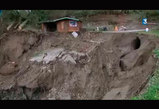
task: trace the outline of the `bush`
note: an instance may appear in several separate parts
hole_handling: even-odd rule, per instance
[[[16,21],[14,22],[18,21],[16,22],[22,22],[26,20],[28,20],[28,24],[33,25],[37,24],[38,22],[44,20],[48,19],[47,16],[47,11],[43,10],[34,10],[29,13],[24,10],[18,10],[20,11],[16,10],[4,10],[2,16],[3,22],[11,22]]]
[[[41,20],[55,19],[60,17],[69,16],[73,16],[79,18],[83,18],[84,20],[91,16],[99,14],[116,14],[114,15],[123,14],[136,14],[140,20],[145,17],[149,18],[148,19],[148,20],[159,19],[159,11],[157,10],[32,10],[31,13],[28,13],[24,10],[18,10],[20,11],[14,10],[3,10],[3,12],[1,18],[3,19],[3,23],[9,24],[9,23],[14,21],[19,22],[23,22],[24,20],[28,20],[28,22],[27,24],[31,26],[38,26],[38,22],[43,21]],[[116,22],[109,22],[114,24]]]
[[[142,11],[138,11],[139,19],[140,20],[143,18],[148,18],[149,21],[159,20],[159,10],[140,10]]]
[[[148,85],[146,92],[142,94],[132,98],[132,100],[159,100],[159,69],[157,68],[154,73],[153,78],[152,76],[149,82]],[[159,58],[159,50],[157,49],[153,51],[153,52],[158,60]],[[159,67],[158,64],[157,66]]]
[[[34,10],[28,15],[27,19],[29,24],[32,25],[36,25],[41,21],[49,19],[48,18],[48,16],[47,11],[39,10]]]

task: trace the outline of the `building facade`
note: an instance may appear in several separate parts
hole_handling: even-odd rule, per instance
[[[67,17],[63,17],[65,18],[61,18],[59,19],[53,20],[42,22],[42,31],[44,32],[48,32],[46,31],[52,32],[57,30],[59,32],[76,32],[80,31],[80,30],[82,27],[82,23],[79,19]]]

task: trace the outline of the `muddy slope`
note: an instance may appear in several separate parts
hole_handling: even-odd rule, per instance
[[[152,50],[156,48],[158,40],[155,37],[143,35],[139,35],[134,33],[118,34],[86,33],[80,34],[79,38],[74,38],[68,34],[60,34],[56,33],[47,35],[38,35],[34,33],[27,33],[23,32],[19,33],[6,34],[6,36],[1,43],[0,50],[1,48],[0,69],[0,99],[128,99],[138,93],[142,89],[153,72],[155,68],[155,60],[152,54]]]

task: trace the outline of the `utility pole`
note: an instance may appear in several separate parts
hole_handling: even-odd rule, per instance
[[[2,12],[2,10],[0,10],[0,15],[1,19],[0,17],[0,22],[2,22],[2,16],[1,18]]]

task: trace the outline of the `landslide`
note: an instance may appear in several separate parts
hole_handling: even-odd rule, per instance
[[[156,60],[153,55],[152,51],[158,47],[158,39],[152,36],[144,35],[140,35],[136,33],[109,34],[99,33],[94,33],[86,32],[80,33],[79,37],[75,38],[70,34],[54,33],[43,34],[39,34],[32,32],[18,32],[14,32],[6,33],[0,41],[0,99],[56,99],[124,99],[128,99],[133,96],[139,93],[143,88],[147,82],[149,78],[154,72]]]

